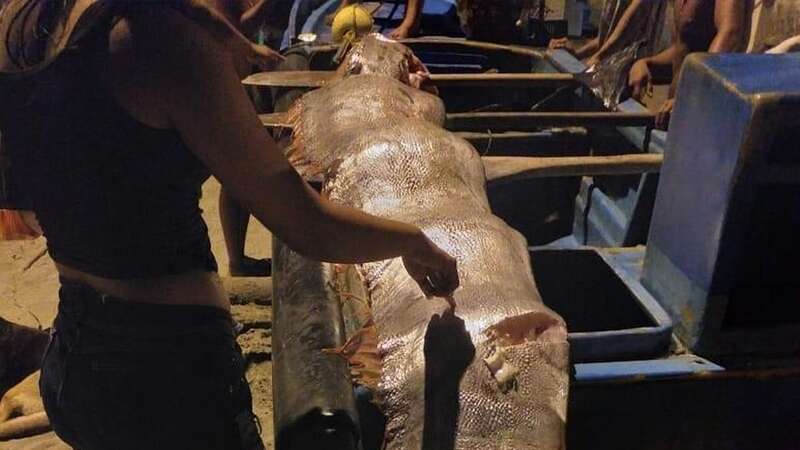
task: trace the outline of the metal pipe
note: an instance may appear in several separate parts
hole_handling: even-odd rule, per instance
[[[328,284],[324,265],[304,258],[291,250],[277,239],[273,239],[273,393],[275,440],[277,450],[291,450],[313,448],[344,450],[357,450],[360,435],[358,418],[348,362],[339,356],[325,353],[321,350],[341,346],[344,342],[343,324],[339,300]]]
[[[487,73],[483,74],[461,73],[453,74],[430,74],[430,81],[439,87],[481,86],[492,87],[535,87],[562,86],[580,82],[573,74],[563,73]],[[245,85],[267,87],[319,88],[332,80],[336,77],[336,71],[275,71],[251,74],[241,82]]]
[[[488,112],[486,113],[453,113],[447,115],[446,128],[452,131],[482,131],[490,129],[494,131],[532,131],[547,127],[582,126],[588,127],[597,126],[632,127],[638,126],[645,127],[654,125],[655,115],[648,112],[643,113],[603,112]]]
[[[447,115],[446,128],[451,131],[476,131],[483,132],[489,129],[496,132],[511,131],[536,131],[548,127],[585,126],[583,127],[602,126],[627,127],[649,127],[653,125],[655,116],[648,112],[635,112],[631,113],[619,112],[483,112],[481,113],[452,113]],[[291,128],[284,113],[273,113],[259,116],[266,127]]]
[[[523,179],[551,177],[562,177],[639,174],[650,172],[659,172],[663,161],[663,154],[627,154],[614,156],[560,157],[482,157],[489,183],[500,183]]]

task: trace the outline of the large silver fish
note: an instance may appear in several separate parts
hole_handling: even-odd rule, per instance
[[[397,259],[358,266],[369,296],[381,368],[377,396],[388,421],[385,438],[387,449],[563,449],[568,385],[568,347],[564,321],[542,303],[533,278],[525,238],[492,214],[486,195],[484,167],[477,152],[468,142],[443,129],[444,107],[439,97],[408,85],[421,70],[408,47],[371,35],[354,47],[343,63],[342,77],[300,98],[290,113],[296,129],[288,156],[304,175],[324,175],[324,193],[333,200],[377,215],[418,225],[430,238],[458,260],[461,286],[454,294],[457,307],[453,313],[444,299],[427,299]]]

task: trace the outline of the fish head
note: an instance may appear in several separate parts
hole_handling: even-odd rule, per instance
[[[387,38],[377,33],[368,35],[353,45],[343,60],[338,70],[338,74],[342,77],[364,74],[375,74],[388,76],[402,82],[407,85],[428,91],[435,94],[431,89],[435,89],[428,81],[430,73],[423,63],[410,48],[396,41]]]

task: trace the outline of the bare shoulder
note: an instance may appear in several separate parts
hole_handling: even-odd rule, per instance
[[[189,88],[198,71],[204,66],[224,63],[225,52],[204,28],[185,17],[178,10],[165,6],[131,7],[114,25],[109,35],[108,58],[103,70],[103,75],[116,101],[135,118],[149,125],[160,128],[170,127],[168,110],[169,102],[165,95]]]
[[[188,18],[175,9],[167,6],[150,6],[131,7],[117,23],[111,32],[109,46],[111,57],[126,60],[134,58],[136,63],[152,68],[163,66],[170,68],[204,57],[209,58],[220,57],[226,53],[222,47],[203,26]]]

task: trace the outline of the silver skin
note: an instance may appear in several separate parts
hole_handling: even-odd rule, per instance
[[[377,395],[387,420],[386,449],[563,449],[568,385],[568,348],[565,322],[543,304],[534,282],[525,239],[491,212],[486,194],[486,179],[480,156],[468,142],[443,129],[444,106],[438,97],[407,85],[394,66],[380,69],[354,74],[342,71],[344,77],[302,97],[291,112],[296,129],[289,155],[304,176],[323,175],[325,194],[335,201],[381,216],[415,224],[442,249],[457,258],[461,287],[454,294],[455,310],[443,299],[427,299],[398,259],[359,265],[377,330],[382,369]],[[367,39],[368,45],[356,45],[352,51],[360,60],[403,61],[395,55],[411,53],[401,44]]]

